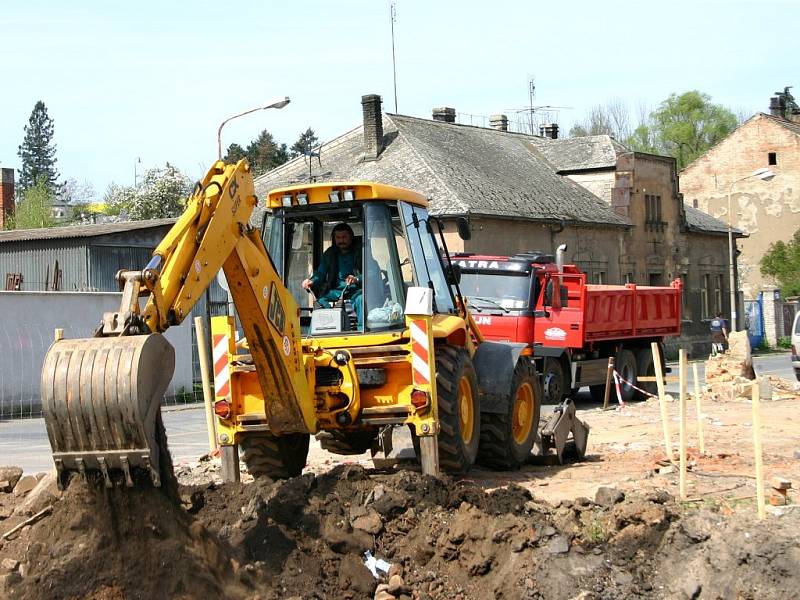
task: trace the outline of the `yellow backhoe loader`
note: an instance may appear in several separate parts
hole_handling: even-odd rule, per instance
[[[323,447],[342,453],[365,452],[389,426],[409,425],[425,472],[465,472],[477,461],[495,468],[514,469],[527,459],[537,438],[541,392],[531,361],[521,345],[483,341],[458,291],[459,267],[449,264],[441,223],[427,212],[426,198],[406,189],[366,182],[316,183],[275,190],[268,195],[262,229],[248,224],[257,201],[249,165],[242,160],[234,165],[216,162],[188,199],[185,211],[155,250],[143,271],[120,271],[117,276],[123,293],[120,311],[105,314],[94,338],[55,341],[46,355],[42,375],[42,396],[47,429],[61,486],[73,472],[101,474],[108,487],[122,481],[130,486],[143,473],[160,486],[164,438],[159,405],[174,370],[174,352],[161,333],[184,320],[221,268],[224,272],[244,336],[238,341],[233,316],[212,323],[213,344],[221,359],[215,383],[214,407],[225,478],[238,478],[238,449],[252,474],[286,478],[300,473],[306,462],[310,435],[318,434]],[[351,242],[331,265],[338,230],[349,229]],[[342,295],[335,286],[337,276],[346,276]],[[459,235],[469,237],[465,220],[459,224]]]

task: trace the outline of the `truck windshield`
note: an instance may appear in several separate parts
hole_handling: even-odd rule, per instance
[[[504,311],[526,309],[528,304],[531,282],[529,274],[506,274],[470,273],[462,272],[460,287],[462,294],[468,298],[473,308],[478,311],[503,309]]]

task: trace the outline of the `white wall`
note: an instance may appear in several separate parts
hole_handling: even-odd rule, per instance
[[[101,321],[103,313],[119,310],[121,293],[101,292],[48,292],[0,291],[0,419],[11,416],[37,414],[41,413],[40,384],[41,370],[45,354],[53,340],[56,327],[64,329],[64,338],[77,338],[90,337]],[[192,391],[192,352],[191,319],[186,319],[182,325],[170,328],[165,336],[176,350],[176,370],[166,396],[168,400],[182,389]]]

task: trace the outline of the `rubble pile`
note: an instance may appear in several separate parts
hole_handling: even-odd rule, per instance
[[[199,465],[197,477],[181,477],[205,483],[164,489],[151,488],[145,480],[132,489],[111,489],[75,478],[63,494],[57,492],[52,476],[41,478],[27,493],[0,492],[0,506],[21,518],[50,505],[50,512],[1,541],[2,597],[125,600],[141,598],[358,598],[386,600],[501,598],[703,598],[710,597],[793,598],[800,583],[800,514],[792,510],[763,524],[746,515],[727,516],[708,510],[687,512],[665,491],[626,495],[616,488],[601,487],[593,498],[581,497],[552,504],[513,484],[487,492],[469,480],[437,479],[411,471],[388,473],[345,464],[319,475],[311,473],[279,483],[265,479],[228,485],[215,482],[208,465]],[[8,532],[8,516],[0,524],[0,533]]]
[[[739,332],[731,332],[729,336],[729,348],[723,353],[709,356],[705,366],[706,393],[714,400],[732,400],[738,398],[750,398],[752,382],[755,378],[749,341],[746,330]]]

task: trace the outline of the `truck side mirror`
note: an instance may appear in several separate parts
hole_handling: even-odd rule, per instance
[[[552,306],[553,292],[554,283],[552,278],[547,277],[545,287],[543,302],[544,307]]]
[[[445,268],[445,273],[447,281],[449,285],[459,285],[460,283],[462,274],[460,265],[456,264],[447,264]]]
[[[457,217],[457,228],[459,236],[462,240],[471,240],[471,232],[469,222],[467,218],[463,217]]]

